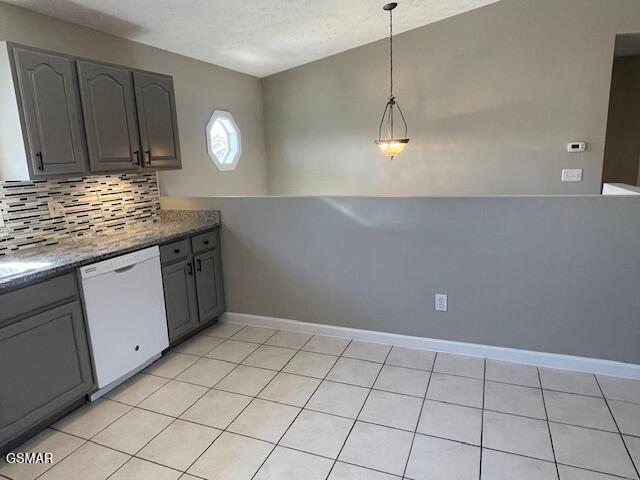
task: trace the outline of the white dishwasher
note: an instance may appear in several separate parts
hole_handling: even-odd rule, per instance
[[[155,360],[169,344],[162,278],[158,246],[148,248],[80,268],[80,278],[95,374],[98,391],[91,395],[91,400],[98,398]]]

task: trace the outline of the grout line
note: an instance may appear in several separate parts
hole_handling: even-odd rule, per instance
[[[129,408],[126,411],[110,422],[104,427],[97,432],[88,439],[57,429],[52,425],[48,427],[53,430],[73,436],[84,440],[84,443],[68,455],[45,471],[38,475],[36,479],[40,477],[53,468],[73,453],[74,453],[86,444],[90,442],[90,439],[96,436],[116,422],[125,415],[131,411],[134,407],[127,405],[125,406]],[[66,418],[76,412],[83,408],[88,408],[92,406],[97,404],[92,402],[87,402],[86,404],[62,418]],[[97,399],[96,402],[98,402],[102,399]]]
[[[130,457],[124,463],[113,472],[105,478],[105,480],[109,479],[134,459],[135,459],[151,463],[171,470],[175,472],[179,472],[181,477],[184,472],[169,466],[158,463],[152,460],[141,458],[126,452],[121,451],[114,448],[105,446],[95,442],[89,441],[89,442],[102,447],[107,448],[127,455]]]
[[[541,388],[543,405],[545,413],[547,427],[551,446],[556,470],[557,477],[560,478],[559,470],[557,462],[557,457],[555,451],[554,443],[550,425],[550,423],[544,393],[544,389]],[[538,375],[540,383],[542,384],[540,376],[540,372],[538,368]]]
[[[481,423],[480,428],[480,452],[479,475],[479,480],[481,480],[482,476],[482,469],[483,447],[484,425],[485,402],[486,390],[486,377],[487,361],[485,357],[484,362],[483,380],[482,399]]]
[[[122,468],[133,458],[140,458],[141,460],[145,460],[149,462],[169,468],[173,468],[158,463],[148,459],[143,459],[135,456],[159,435],[177,420],[180,417],[175,417],[150,410],[138,407],[141,403],[154,394],[159,390],[169,383],[170,379],[168,381],[159,387],[139,401],[137,405],[133,406],[131,410],[128,411],[125,415],[137,408],[141,410],[168,417],[173,419],[168,425],[161,430],[132,455],[126,452],[121,452],[131,456],[131,458],[115,471],[106,478],[109,478]],[[100,444],[91,440],[87,440],[98,445],[118,451],[118,450],[112,447]],[[115,400],[108,399],[110,400],[125,405],[129,405]],[[96,434],[93,438],[99,434]],[[140,374],[143,372],[139,372]],[[199,396],[198,401],[200,397]],[[163,377],[158,377],[161,378]],[[123,417],[118,417],[121,418]],[[177,469],[172,469],[175,470]]]
[[[278,445],[280,443],[293,424],[297,419],[301,413],[318,390],[329,374],[333,369],[341,357],[337,356],[334,361],[330,368],[328,368],[324,376],[318,384],[311,395],[309,396],[307,400],[294,419],[287,428],[283,434],[278,441]],[[264,464],[275,450],[275,447],[256,471],[252,477],[253,478],[260,470]],[[348,344],[342,351],[343,354],[352,342],[352,340],[349,340]],[[301,347],[300,352],[302,349],[315,335],[314,335]],[[310,453],[309,451],[304,453]],[[315,353],[314,351],[310,353]],[[285,365],[283,369],[287,366]],[[287,448],[286,446],[282,448]],[[355,420],[352,421],[355,423]],[[331,468],[329,472],[330,474]]]
[[[415,441],[417,434],[417,430],[419,426],[420,419],[421,419],[425,404],[427,400],[426,396],[429,389],[430,383],[433,373],[431,372],[428,379],[427,384],[418,417],[415,429],[413,433],[412,441],[410,447],[403,471],[402,477],[404,478],[406,475],[408,466]],[[434,356],[434,360],[432,368],[435,367],[435,361],[437,357],[437,351]]]
[[[178,421],[176,420],[180,420],[179,416],[175,417],[158,412],[154,412],[146,409],[141,410],[146,410],[160,415],[167,416],[174,419],[170,422],[162,429],[155,435],[150,439],[140,448],[136,451],[133,455],[125,452],[121,452],[131,456],[131,458],[110,475],[106,478],[108,479],[113,475],[128,462],[132,458],[139,458],[142,460],[150,461],[153,463],[157,463],[150,460],[136,456],[145,448],[160,435],[164,432],[172,425]],[[205,395],[212,389],[208,387],[204,392],[193,401],[181,414],[185,412],[201,399]],[[158,391],[166,386],[169,382],[167,383],[141,401],[140,403],[144,402],[148,398],[153,395]],[[106,448],[111,448],[114,450],[119,451],[114,448],[101,445]],[[227,375],[232,372],[236,368],[234,367],[231,371],[227,373]],[[179,471],[179,470],[163,465],[163,466]],[[95,438],[100,432],[90,438]],[[188,367],[189,368],[194,365],[197,361]],[[96,442],[91,442],[100,445]],[[132,407],[133,409],[138,407]],[[184,372],[186,370],[186,369],[182,371]],[[217,438],[219,436],[219,435],[215,437]],[[109,427],[105,427],[105,429],[107,428]],[[211,428],[213,427],[208,427]]]
[[[135,407],[141,403],[159,390],[167,384],[171,380],[164,377],[160,377],[155,375],[147,374],[142,372],[138,372],[138,373],[120,385],[124,385],[134,378],[135,378],[139,375],[152,376],[150,377],[160,378],[166,381],[143,398],[136,405],[132,405],[113,399],[108,396],[110,394],[121,386],[115,388],[103,396],[105,399],[126,405],[129,405]]]
[[[363,388],[372,388],[365,386],[332,379],[327,379],[324,377],[316,377],[299,373],[269,369],[262,367],[244,364],[243,363],[237,364],[229,361],[235,366],[248,367],[278,373],[283,373],[289,375],[293,375],[309,379],[325,381],[338,384]],[[208,388],[214,388],[217,390],[240,394],[240,393],[215,386],[211,387],[182,379],[174,378],[161,377],[151,374],[145,374],[169,381],[173,380],[181,383]],[[420,399],[425,397],[390,390],[386,390],[378,388],[373,388],[373,389],[377,391],[396,394]],[[434,401],[438,401],[442,403],[453,403],[435,399],[429,399]],[[480,408],[467,405],[461,405],[478,409]],[[522,416],[524,415],[513,414],[513,415]],[[118,400],[109,399],[116,402]],[[383,363],[378,365],[380,365],[384,367]],[[431,373],[426,371],[422,373]],[[340,358],[336,356],[336,360]],[[527,417],[530,418],[537,418],[535,417]]]
[[[579,470],[595,473],[603,476],[610,477],[613,479],[630,480],[637,480],[630,477],[623,477],[619,475],[615,474],[592,469],[583,467],[579,467],[574,465],[566,464],[561,462],[556,465],[562,466],[566,466],[574,469]]]
[[[341,463],[357,467],[361,469],[379,473],[388,476],[392,477],[399,480],[401,480],[404,478],[400,475],[392,474],[385,471],[380,470],[370,467],[366,467],[348,461],[342,460],[338,460],[336,459],[329,474],[333,471],[333,469],[337,463]],[[362,478],[361,476],[357,478]],[[408,478],[405,480],[409,480]],[[286,479],[289,480],[291,479]]]
[[[66,434],[82,440],[82,442],[78,446],[67,454],[63,456],[60,460],[52,464],[41,473],[34,478],[39,478],[54,467],[60,463],[65,459],[78,450],[88,442],[86,439],[69,434]],[[47,427],[47,429],[50,429],[56,432],[63,433],[67,432],[61,432],[58,430],[52,429],[51,427]],[[1,477],[4,478],[10,478],[8,477]],[[47,430],[45,429],[43,432]]]
[[[327,475],[327,479],[331,474],[351,434],[368,400],[370,395],[373,390],[373,387],[377,381],[384,365],[384,362],[380,368],[368,391],[364,401],[360,408],[355,420],[354,420],[348,433],[345,438],[341,447]],[[391,345],[385,357],[385,363],[388,358],[393,348]],[[353,341],[352,339],[343,352],[346,351]]]
[[[276,443],[274,447],[266,457],[252,476],[252,480],[262,467],[271,456],[280,442],[284,437],[305,407],[316,392],[326,377],[335,365],[339,357],[337,357],[333,364],[327,371],[325,375],[318,384],[303,406],[303,408],[295,407],[300,409],[293,420],[285,430]],[[279,373],[281,373],[284,369],[302,349],[314,336],[313,334],[303,345],[294,356],[291,357],[282,368]],[[277,376],[277,373],[270,382],[257,393],[256,398],[260,395]]]
[[[638,478],[640,478],[640,473],[639,466],[636,465],[627,445],[625,441],[617,420],[614,415],[608,400],[604,395],[604,392],[596,375],[594,375],[595,381],[603,396],[606,405],[617,429],[621,440],[629,458]]]
[[[246,409],[251,405],[256,398],[256,396],[253,396],[252,400],[248,402],[245,406],[231,421],[224,429],[216,429],[220,430],[220,434],[208,445],[184,471],[185,473],[197,463],[200,458],[206,453],[220,436],[226,432],[231,433],[235,433],[228,431],[229,426],[231,426],[239,416],[243,414]],[[208,390],[209,391],[213,390],[213,387],[223,381],[223,380],[240,366],[240,363],[236,367],[229,372]],[[265,339],[261,346],[265,344],[266,342],[280,331],[276,329],[269,337]],[[258,394],[278,375],[276,374],[271,379],[257,394]],[[258,348],[245,357],[243,361],[251,355],[261,347]],[[236,334],[248,327],[246,326],[236,332]],[[181,414],[183,414],[189,409],[187,409]],[[267,459],[270,454],[267,456]]]
[[[141,451],[167,429],[179,419],[172,417],[172,421],[168,424],[150,439],[140,448],[133,454],[121,451],[113,447],[103,445],[91,440],[88,441],[100,446],[114,450],[129,455],[130,457],[126,462],[110,475],[106,478],[109,478],[113,475],[128,462],[132,458],[138,458],[142,460],[150,461],[151,463],[160,464],[152,460],[145,459],[136,456]],[[161,465],[169,468],[173,468],[166,465]],[[158,413],[157,411],[153,413]]]

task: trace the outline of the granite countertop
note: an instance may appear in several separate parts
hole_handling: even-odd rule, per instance
[[[116,233],[89,235],[64,241],[54,245],[30,249],[0,257],[0,292],[31,282],[67,272],[79,267],[148,247],[165,243],[193,234],[207,230],[220,224],[220,215],[218,211],[162,211],[158,222],[128,227]]]

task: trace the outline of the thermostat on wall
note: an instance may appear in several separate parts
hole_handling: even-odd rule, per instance
[[[567,151],[571,153],[575,153],[582,152],[586,151],[586,146],[587,146],[586,142],[572,142],[567,144]]]

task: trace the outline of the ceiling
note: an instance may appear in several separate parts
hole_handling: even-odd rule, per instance
[[[6,2],[48,15],[201,60],[260,77],[265,76],[377,40],[388,35],[388,18],[381,8],[386,0],[282,0],[278,1],[256,0],[232,1],[206,0],[3,0]],[[394,30],[399,33],[492,3],[497,0],[400,0],[398,8],[394,12]]]

